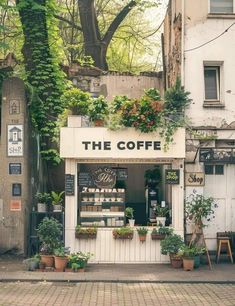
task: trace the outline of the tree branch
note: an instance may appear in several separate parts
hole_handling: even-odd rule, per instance
[[[73,22],[61,16],[55,14],[54,16],[55,18],[68,24],[74,28],[82,32],[82,28],[81,27],[77,25]]]
[[[114,19],[110,25],[102,40],[102,42],[106,44],[108,46],[115,32],[119,26],[131,10],[137,5],[137,1],[135,0],[131,0],[118,14]]]

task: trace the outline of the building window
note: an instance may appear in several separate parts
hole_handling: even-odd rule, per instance
[[[210,13],[219,14],[232,14],[233,12],[233,1],[235,0],[210,0]]]
[[[205,174],[208,175],[214,175],[212,174],[219,175],[224,175],[224,165],[206,165],[204,166]]]
[[[220,66],[204,66],[204,73],[205,93],[205,101],[219,101],[220,99]]]

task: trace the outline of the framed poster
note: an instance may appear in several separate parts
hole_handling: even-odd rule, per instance
[[[8,125],[7,128],[7,152],[8,156],[23,156],[23,125],[19,125]]]
[[[22,192],[21,184],[19,183],[13,183],[12,186],[12,196],[21,196]]]
[[[18,175],[22,174],[22,170],[21,163],[9,163],[9,174],[12,175]]]
[[[166,169],[165,172],[165,176],[166,184],[179,184],[180,177],[180,173],[179,169]]]
[[[22,204],[21,200],[11,200],[10,203],[10,211],[21,211]]]

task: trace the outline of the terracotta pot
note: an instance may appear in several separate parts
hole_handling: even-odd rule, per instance
[[[100,119],[96,119],[94,122],[94,125],[97,127],[103,127],[104,125],[104,120]]]
[[[41,258],[41,262],[45,264],[45,267],[53,267],[54,265],[54,256],[52,255],[41,255],[40,253]]]
[[[192,271],[194,268],[194,258],[183,258],[183,267],[185,271]]]
[[[55,262],[55,267],[57,270],[64,271],[67,265],[68,259],[69,258],[65,257],[54,256]]]
[[[165,237],[165,235],[161,234],[151,234],[152,241],[153,240],[163,240]]]
[[[146,235],[140,235],[139,233],[139,240],[142,242],[146,241]]]

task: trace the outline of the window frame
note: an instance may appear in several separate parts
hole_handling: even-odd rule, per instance
[[[221,92],[220,87],[220,66],[210,66],[204,65],[204,101],[214,101],[219,102],[221,100],[220,95]],[[213,99],[210,99],[206,98],[206,86],[205,71],[216,71],[216,94],[217,98]]]
[[[208,0],[208,11],[210,15],[231,15],[235,13],[235,0],[232,0],[232,7],[233,5],[232,9],[232,12],[211,12],[211,1],[213,0]],[[220,0],[222,1],[224,0]]]

